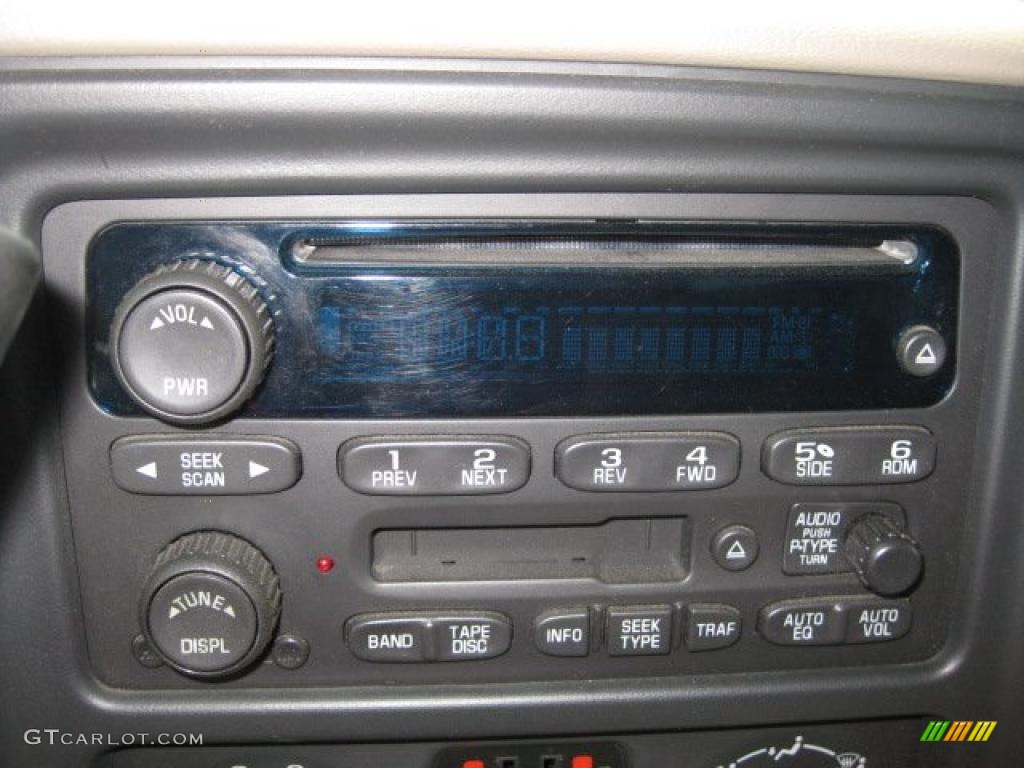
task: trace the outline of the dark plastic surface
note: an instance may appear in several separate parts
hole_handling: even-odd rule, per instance
[[[0,229],[0,363],[1,363],[36,290],[40,273],[38,254],[34,251],[30,242]]]
[[[86,197],[115,199],[122,214],[139,197],[188,196],[210,216],[281,216],[279,202],[202,203],[214,194],[608,192],[620,204],[637,192],[741,193],[791,193],[771,210],[775,218],[827,217],[815,194],[885,195],[878,203],[844,200],[844,216],[924,220],[944,196],[960,196],[977,229],[965,251],[964,313],[958,379],[953,395],[926,417],[942,422],[940,463],[957,475],[929,491],[922,507],[907,505],[910,527],[925,521],[925,547],[939,546],[949,587],[919,617],[949,629],[928,660],[897,665],[792,670],[629,679],[305,688],[131,691],[98,683],[92,672],[76,570],[102,551],[83,541],[87,557],[75,558],[55,404],[63,397],[64,434],[83,436],[102,421],[86,400],[77,329],[84,278],[49,270],[48,303],[36,303],[0,374],[5,437],[0,446],[0,613],[15,620],[0,623],[1,742],[11,765],[81,766],[111,747],[35,744],[32,727],[119,733],[202,730],[207,744],[360,742],[394,738],[397,722],[406,739],[438,740],[734,726],[735,730],[627,739],[637,764],[659,765],[682,752],[714,766],[767,746],[789,749],[797,738],[870,755],[874,765],[1013,765],[1024,746],[1020,730],[1004,725],[1019,720],[1024,610],[1017,591],[1024,580],[1020,425],[1024,402],[1017,380],[1023,347],[1018,301],[1021,284],[1020,210],[1024,200],[1024,104],[1018,91],[928,83],[638,67],[423,62],[224,61],[4,61],[0,78],[4,140],[0,145],[0,221],[40,245],[43,216],[56,204]],[[95,445],[152,423],[130,421],[87,438],[94,449],[66,456],[74,490],[101,480],[94,515],[108,517],[140,563],[187,522],[231,517],[220,506],[176,505],[174,513],[146,500],[116,512]],[[987,744],[920,744],[926,711],[948,718],[992,718],[1001,723]],[[409,744],[340,748],[349,765],[429,765],[439,748]],[[313,521],[290,496],[278,506],[251,505],[245,527],[258,533],[288,511],[292,531]],[[756,730],[753,724],[895,716],[915,716],[909,722]],[[764,511],[737,497],[707,514],[762,521]],[[151,767],[203,764],[169,749],[132,757]],[[56,247],[56,232],[93,231],[74,211],[47,229],[47,251]],[[332,472],[337,435],[314,451],[318,479]],[[113,613],[130,601],[122,580],[104,594]],[[243,745],[208,754],[214,764],[253,754]],[[161,529],[142,542],[131,530],[139,518]],[[308,208],[304,215],[337,216],[337,200]],[[295,581],[311,593],[326,587],[311,574]],[[282,762],[309,749],[287,746],[274,752]],[[892,487],[885,498],[905,503],[911,490]],[[131,217],[169,215],[144,204]],[[124,654],[131,638],[118,636],[108,646]],[[819,501],[835,492],[809,490],[799,496]],[[316,512],[337,515],[347,496]],[[741,435],[745,446],[764,436],[752,429]],[[336,747],[311,750],[334,763]],[[434,506],[423,515],[459,518]],[[703,215],[720,215],[721,207],[710,200]],[[943,529],[960,513],[970,524]],[[772,486],[757,485],[756,494],[774,498]],[[747,213],[763,214],[763,196]],[[903,207],[899,195],[919,196]]]

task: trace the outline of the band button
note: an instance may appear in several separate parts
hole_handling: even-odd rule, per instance
[[[428,661],[427,637],[431,629],[430,620],[424,617],[378,614],[354,617],[346,625],[346,635],[350,649],[355,656],[366,661],[403,663]]]

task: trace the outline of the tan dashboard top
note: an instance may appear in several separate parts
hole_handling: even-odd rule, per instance
[[[283,3],[239,2],[232,0],[186,0],[161,4],[110,0],[97,2],[4,0],[0,4],[0,55],[29,56],[165,54],[198,55],[292,54],[303,55],[469,57],[677,64],[859,74],[1015,85],[1024,85],[1024,0],[980,0],[971,3],[910,0],[838,2],[705,0],[702,4],[640,0],[619,3],[523,0],[512,4],[442,0],[431,2],[289,0]]]

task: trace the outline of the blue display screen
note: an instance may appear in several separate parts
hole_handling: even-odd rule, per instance
[[[926,228],[867,227],[847,228],[746,227],[740,234],[750,241],[825,243],[902,239],[917,244],[917,261],[898,271],[834,267],[825,258],[814,267],[785,268],[771,261],[771,250],[758,265],[663,264],[643,259],[647,224],[616,224],[629,238],[629,252],[638,263],[511,263],[497,258],[490,264],[445,263],[443,247],[438,262],[296,262],[295,242],[337,242],[353,236],[351,225],[292,222],[121,223],[99,234],[89,257],[90,384],[100,406],[115,414],[139,413],[111,373],[106,333],[121,297],[144,275],[175,258],[209,258],[232,266],[257,284],[274,317],[276,352],[265,382],[241,415],[257,417],[417,418],[424,417],[623,415],[921,407],[939,402],[954,382],[959,262],[955,244],[945,233]],[[930,325],[945,335],[950,351],[946,368],[932,378],[916,378],[901,371],[895,350],[898,333],[913,325]],[[662,223],[655,234],[675,233],[695,240],[722,236],[722,228]],[[359,243],[372,242],[375,234],[359,231]],[[650,239],[652,252],[663,247],[663,240]],[[401,227],[387,229],[389,243]]]
[[[854,365],[852,324],[847,313],[818,306],[669,306],[568,305],[510,306],[467,304],[457,309],[415,311],[396,317],[349,306],[321,306],[318,313],[318,341],[326,375],[339,380],[400,381],[429,373],[438,377],[463,375],[470,369],[487,380],[588,375],[665,376],[714,372],[737,374],[793,374]]]

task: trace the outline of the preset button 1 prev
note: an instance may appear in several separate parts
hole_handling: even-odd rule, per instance
[[[740,444],[733,436],[723,433],[679,432],[671,433],[599,434],[574,437],[560,443],[556,449],[556,473],[561,482],[577,490],[590,491],[659,492],[715,489],[728,485],[736,479],[740,464]]]
[[[338,457],[338,471],[345,484],[359,493],[378,495],[474,495],[507,493],[522,487],[527,481],[530,471],[530,450],[522,440],[508,437],[451,437],[429,436],[420,438],[395,438],[373,437],[355,439],[341,446]]]
[[[176,435],[142,435],[122,438],[113,443],[110,450],[112,475],[118,486],[132,493],[159,495],[194,495],[201,496],[263,494],[281,491],[295,485],[301,474],[301,455],[297,446],[287,440],[271,437],[232,437],[223,436],[183,437]]]

